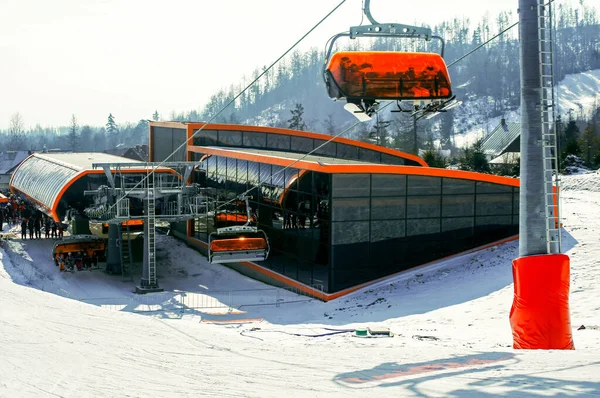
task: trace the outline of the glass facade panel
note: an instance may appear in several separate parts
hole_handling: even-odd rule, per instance
[[[476,210],[476,216],[501,215],[513,215],[513,202],[512,193],[507,194],[485,194],[477,195]]]
[[[218,132],[219,144],[223,146],[236,147],[242,147],[243,143],[242,136],[242,131],[226,131],[222,130]]]
[[[334,174],[332,179],[333,197],[368,197],[370,193],[370,174]]]
[[[336,157],[336,147],[335,143],[331,142],[330,142],[326,144],[324,143],[328,142],[324,140],[314,139],[313,145],[314,145],[315,150],[314,154],[319,155],[331,157]],[[315,148],[317,148],[323,144],[325,144],[324,146],[318,149]]]
[[[420,219],[425,218],[440,217],[441,213],[441,196],[427,196],[413,197],[409,196],[407,199],[407,218],[418,218]]]
[[[332,245],[341,245],[365,242],[369,241],[369,221],[354,221],[352,222],[333,222],[332,239]]]
[[[371,150],[359,147],[359,160],[366,162],[379,163],[381,163],[381,156],[380,152],[378,152]]]
[[[472,217],[475,213],[475,195],[444,195],[443,198],[442,213],[442,217],[461,217],[470,216]]]
[[[195,137],[194,135],[193,142],[194,146],[214,146],[218,145],[217,131],[204,129],[200,131],[196,130],[194,131]]]
[[[416,220],[407,220],[407,236],[425,235],[434,234],[438,234],[440,231],[440,219],[420,219]]]
[[[509,186],[503,185],[484,182],[476,182],[476,185],[477,193],[505,193],[512,192],[513,187]]]
[[[313,139],[304,137],[298,137],[292,136],[291,139],[291,151],[305,153],[309,153],[313,148]]]
[[[369,198],[347,198],[342,199],[332,199],[332,221],[366,220],[369,220]]]
[[[406,220],[380,220],[376,221],[371,221],[371,242],[376,242],[405,237],[406,224]]]
[[[475,193],[475,181],[459,179],[455,179],[445,178],[443,181],[443,192],[445,195],[452,194],[468,194]]]
[[[406,215],[406,197],[387,197],[385,198],[371,198],[371,219],[376,220],[405,219]]]
[[[372,196],[406,196],[406,183],[407,175],[396,175],[376,174],[372,174]]]
[[[289,151],[291,146],[291,141],[290,136],[270,133],[271,134],[267,134],[267,145],[266,143],[267,148],[280,150]]]
[[[354,160],[358,160],[359,158],[358,151],[358,147],[348,145],[339,143],[336,143],[337,149],[337,157],[344,159]]]
[[[390,155],[383,153],[382,152],[381,157],[381,163],[395,165],[406,165],[405,159]]]
[[[442,232],[452,231],[470,228],[474,226],[474,217],[458,217],[456,218],[450,218],[442,219]]]
[[[245,131],[243,134],[243,146],[246,147],[263,149],[266,148],[266,133],[250,132]]]
[[[441,192],[441,185],[442,179],[438,177],[420,176],[408,175],[408,195],[414,196],[419,195],[439,195]]]
[[[512,216],[508,216],[492,216],[476,217],[475,222],[476,226],[499,225],[512,225]]]

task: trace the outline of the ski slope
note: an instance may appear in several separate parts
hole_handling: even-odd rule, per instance
[[[384,396],[395,397],[600,396],[600,330],[592,327],[600,325],[600,227],[596,221],[600,208],[600,173],[563,177],[563,245],[571,260],[571,315],[576,351],[514,351],[508,317],[513,295],[511,262],[518,254],[518,242],[511,242],[474,253],[466,254],[403,274],[332,302],[290,302],[292,297],[283,297],[279,306],[272,305],[272,288],[219,265],[208,265],[204,257],[169,237],[163,237],[158,245],[163,266],[158,268],[159,284],[169,291],[176,289],[227,299],[218,292],[237,291],[235,311],[220,316],[218,310],[163,311],[140,313],[125,305],[137,280],[132,283],[100,272],[59,273],[48,255],[52,241],[12,241],[8,252],[0,248],[0,397],[192,397],[351,397]],[[343,331],[367,327],[389,327],[395,337],[360,338]],[[266,305],[244,306],[259,301]],[[575,330],[581,325],[589,326],[584,330]],[[220,319],[230,323],[210,323]]]

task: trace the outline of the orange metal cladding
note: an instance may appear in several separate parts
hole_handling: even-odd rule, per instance
[[[249,220],[248,219],[246,214],[236,213],[220,213],[215,216],[216,221],[219,223],[245,223]],[[256,222],[256,218],[252,215],[251,220],[252,222]]]
[[[264,238],[259,238],[237,237],[238,238],[219,239],[213,240],[210,244],[210,250],[214,252],[225,252],[251,250],[267,250],[267,244]]]
[[[102,252],[105,248],[104,242],[100,240],[99,241],[87,242],[78,242],[66,243],[58,245],[57,246],[54,251],[55,254],[83,251],[97,251]]]
[[[341,92],[330,91],[330,97],[335,98],[355,97],[364,98],[396,100],[411,99],[443,99],[450,98],[452,94],[450,79],[444,60],[439,54],[431,53],[380,52],[339,52],[333,55],[327,68]]]

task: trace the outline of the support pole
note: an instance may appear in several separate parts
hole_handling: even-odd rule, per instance
[[[509,317],[513,335],[513,347],[519,349],[573,349],[568,300],[570,277],[569,257],[563,254],[548,254],[546,228],[545,189],[542,106],[542,65],[541,48],[545,47],[548,33],[545,29],[546,8],[545,0],[519,0],[521,80],[521,145],[519,239],[519,258],[513,261],[514,295],[513,305]]]

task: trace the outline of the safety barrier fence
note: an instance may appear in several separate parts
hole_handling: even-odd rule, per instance
[[[166,291],[154,293],[125,295],[117,297],[93,297],[79,296],[64,289],[64,281],[60,285],[53,280],[54,275],[49,276],[37,269],[33,261],[26,253],[19,249],[19,244],[5,240],[1,242],[12,264],[19,272],[12,275],[15,282],[30,286],[43,291],[115,311],[122,311],[138,313],[152,313],[159,312],[183,315],[198,312],[230,313],[238,311],[247,311],[250,307],[269,306],[279,307],[286,304],[312,301],[313,299],[324,300],[323,285],[312,286],[315,292],[311,297],[295,288],[287,287],[273,287],[261,289],[231,290],[198,292],[180,291]]]

